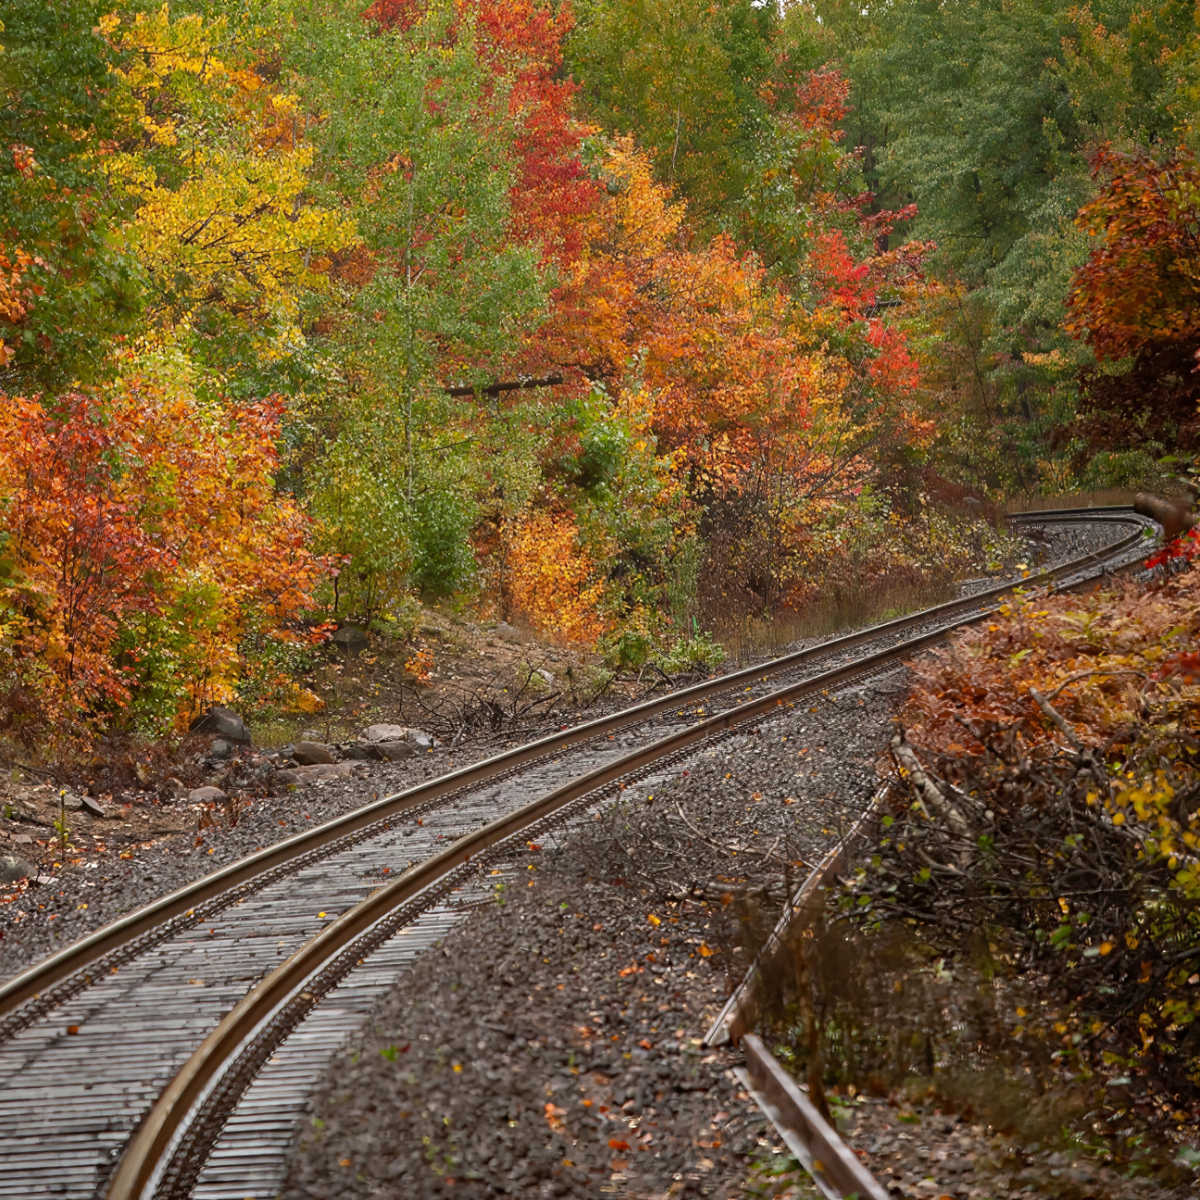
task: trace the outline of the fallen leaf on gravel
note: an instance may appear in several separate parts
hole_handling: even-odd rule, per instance
[[[565,1110],[556,1105],[551,1102],[547,1101],[544,1107],[545,1118],[551,1129],[557,1132],[563,1129],[564,1125],[562,1120]]]
[[[701,942],[698,949],[701,957],[706,958],[710,957],[716,952],[704,942]]]
[[[653,926],[657,926],[661,925],[661,919],[652,913],[647,915],[647,919]]]
[[[629,1150],[629,1145],[626,1141],[619,1139],[613,1138],[608,1141],[609,1148],[615,1151],[623,1152]]]

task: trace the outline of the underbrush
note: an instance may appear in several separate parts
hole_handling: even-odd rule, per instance
[[[793,583],[775,607],[765,612],[755,595],[723,585],[719,593],[706,595],[703,602],[715,635],[734,662],[774,652],[800,639],[828,636],[842,630],[884,620],[952,599],[965,579],[1009,573],[1028,552],[1025,542],[979,517],[966,517],[930,507],[904,519],[886,509],[867,506],[830,514],[828,520],[812,530],[803,552],[792,565]]]
[[[819,1094],[829,1082],[930,1100],[988,1124],[1031,1147],[1091,1153],[1124,1173],[1150,1174],[1168,1188],[1194,1184],[1200,1157],[1200,659],[1200,564],[1143,589],[1130,584],[1088,596],[1023,597],[986,627],[962,635],[949,651],[921,663],[893,745],[893,790],[868,859],[829,896],[821,920],[796,937],[772,988],[774,1037]]]

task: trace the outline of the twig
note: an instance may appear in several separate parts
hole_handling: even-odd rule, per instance
[[[1095,669],[1076,673],[1066,678],[1051,692],[1043,698],[1047,702],[1054,699],[1070,684],[1089,677],[1100,676],[1114,677],[1128,675],[1135,676],[1143,680],[1148,678],[1146,673],[1132,669],[1107,670]]]
[[[775,850],[783,839],[783,833],[767,851],[761,851],[753,848],[732,843],[723,845],[708,837],[686,817],[680,804],[676,801],[676,808],[681,819],[693,835],[712,848],[726,854],[738,854],[766,859],[773,858],[787,867],[788,861],[775,854]],[[810,865],[802,860],[796,860],[806,867]]]

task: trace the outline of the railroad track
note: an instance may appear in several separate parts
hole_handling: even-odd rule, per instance
[[[391,978],[488,894],[513,847],[552,838],[623,784],[664,769],[696,749],[811,692],[837,688],[892,664],[992,608],[1008,588],[996,588],[824,643],[568,730],[383,800],[245,859],[96,933],[0,986],[0,1070],[9,1085],[0,1097],[0,1197],[242,1197],[274,1195],[295,1112],[335,1046],[355,1027]],[[1023,514],[1018,523],[1102,523],[1113,531],[1110,545],[1024,582],[1068,586],[1138,559],[1148,520],[1123,509]]]

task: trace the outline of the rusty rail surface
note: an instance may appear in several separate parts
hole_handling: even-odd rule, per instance
[[[819,1189],[830,1200],[889,1200],[889,1194],[860,1161],[757,1036],[747,1033],[742,1043],[747,1065],[744,1076],[753,1097],[774,1125],[789,1148],[811,1176]]]

